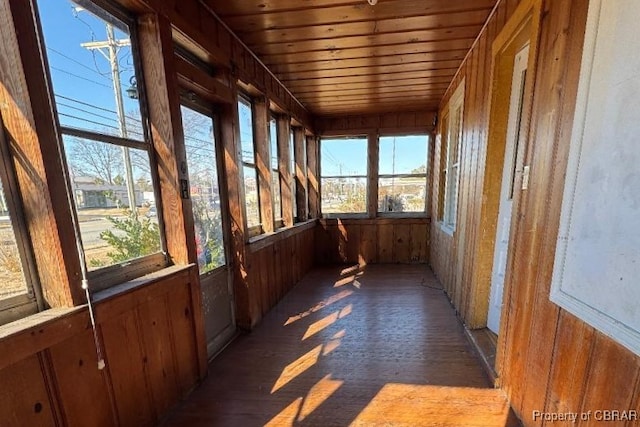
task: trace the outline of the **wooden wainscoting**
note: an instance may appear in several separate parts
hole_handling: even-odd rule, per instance
[[[314,252],[315,240],[314,231],[316,224],[316,220],[312,220],[297,226],[281,230],[271,235],[264,235],[254,239],[247,245],[246,256],[246,275],[244,279],[248,297],[246,306],[237,305],[237,309],[240,313],[236,316],[239,328],[249,330],[255,327],[266,313],[314,266]]]
[[[426,218],[378,218],[376,219],[321,219],[316,229],[316,248],[315,252],[316,262],[320,264],[336,264],[353,263],[365,264],[388,263],[429,263],[429,228],[430,220]]]
[[[106,366],[104,370],[98,370],[96,351],[86,306],[67,309],[53,309],[4,326],[0,332],[0,423],[4,426],[38,426],[59,425],[82,426],[143,426],[156,424],[180,399],[185,397],[206,373],[206,352],[203,335],[198,337],[194,313],[201,313],[192,306],[192,292],[199,292],[196,267],[173,267],[163,272],[163,276],[131,289],[120,288],[118,294],[98,296],[96,315]]]

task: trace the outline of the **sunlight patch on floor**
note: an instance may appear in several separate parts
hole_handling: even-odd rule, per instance
[[[509,407],[502,392],[497,389],[489,389],[386,383],[350,425],[352,426],[453,426],[504,427],[507,423],[509,412]]]
[[[300,357],[293,362],[286,366],[274,385],[271,391],[271,395],[276,392],[298,376],[306,371],[318,362],[322,349],[323,345],[318,345],[313,349]]]
[[[315,322],[308,327],[301,341],[303,341],[309,338],[330,326],[335,323],[339,319],[341,319],[352,313],[353,307],[351,303],[343,308],[339,311],[336,311]]]
[[[300,407],[303,401],[303,397],[299,397],[292,402],[268,422],[265,425],[265,427],[274,427],[291,426],[296,418],[300,410]]]
[[[324,344],[322,356],[326,356],[340,346],[342,338],[346,335],[346,330],[343,329],[334,335],[328,342]]]
[[[298,422],[303,420],[312,413],[336,391],[341,387],[344,381],[334,380],[331,379],[331,374],[328,374],[314,385],[309,391],[303,402],[303,404],[298,417]]]
[[[346,289],[316,304],[309,309],[294,316],[290,316],[287,320],[284,325],[285,326],[289,325],[314,313],[343,299],[352,295],[355,291]]]

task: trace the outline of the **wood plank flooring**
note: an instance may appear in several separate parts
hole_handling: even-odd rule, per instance
[[[420,265],[373,265],[363,269],[325,268],[312,271],[265,317],[263,323],[251,334],[240,336],[210,364],[208,379],[164,421],[166,426],[415,426],[506,426],[517,425],[502,392],[492,388],[481,366],[464,335],[463,329],[439,284],[427,266]]]

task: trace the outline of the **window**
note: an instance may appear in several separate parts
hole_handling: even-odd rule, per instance
[[[143,274],[166,265],[161,230],[157,208],[156,173],[140,98],[142,82],[136,69],[135,34],[131,34],[132,20],[116,9],[107,11],[88,2],[70,8],[67,0],[39,1],[40,14],[58,117],[60,124],[67,166],[83,249],[83,257],[90,272],[89,276],[93,289],[99,289],[129,277]],[[93,271],[114,266],[106,273],[92,274]]]
[[[277,137],[277,121],[275,117],[271,116],[269,123],[270,153],[271,158],[272,180],[272,190],[274,209],[274,216],[276,228],[283,226],[282,217],[281,188],[280,182],[279,159]]]
[[[448,111],[443,112],[441,123],[440,138],[439,169],[438,194],[437,218],[442,223],[444,219],[446,182],[447,168],[448,154],[447,150],[448,146],[448,122],[449,118]]]
[[[290,161],[291,184],[292,203],[293,215],[294,223],[297,219],[297,197],[296,190],[297,186],[296,182],[296,166],[294,138],[294,133],[292,129],[290,132],[290,141],[289,145],[290,149]]]
[[[378,212],[424,212],[426,208],[427,178],[427,150],[428,138],[425,134],[415,136],[388,136],[379,138],[379,170],[378,193]]]
[[[447,162],[445,174],[444,210],[443,221],[445,227],[451,230],[455,230],[456,222],[458,195],[460,148],[462,137],[463,113],[464,91],[464,80],[456,90],[449,101],[449,117],[447,137]]]
[[[181,110],[186,154],[189,174],[190,190],[194,220],[195,235],[197,252],[197,258],[200,274],[206,273],[225,264],[225,256],[222,219],[221,202],[215,144],[215,136],[212,117],[182,105]]]
[[[17,189],[17,185],[6,142],[4,131],[0,128],[1,159],[0,164],[0,325],[37,312],[42,306],[38,281],[35,273],[31,247],[27,230],[21,215],[22,209]]]
[[[322,188],[321,203],[322,214],[353,213],[366,213],[367,209],[367,147],[368,143],[366,137],[353,137],[355,138],[321,139],[321,184]]]
[[[247,226],[250,236],[260,234],[261,230],[261,224],[257,175],[257,170],[255,162],[255,156],[253,132],[252,105],[249,100],[241,96],[238,101],[239,124],[244,183],[246,215]]]

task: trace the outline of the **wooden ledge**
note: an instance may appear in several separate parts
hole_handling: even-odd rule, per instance
[[[0,370],[31,355],[51,347],[91,328],[87,304],[66,308],[53,308],[4,325],[0,327]],[[115,286],[103,291],[94,294],[96,322],[100,324],[146,301],[171,290],[175,286],[177,281],[184,280],[187,285],[194,264],[182,266],[172,266]],[[149,286],[155,283],[159,286]]]
[[[312,219],[304,222],[298,223],[292,226],[281,228],[271,233],[267,233],[256,236],[249,239],[247,246],[251,253],[253,253],[272,245],[280,241],[288,238],[315,227],[318,220],[316,219]]]
[[[358,218],[351,217],[337,218],[323,218],[319,221],[322,226],[336,226],[340,224],[349,225],[374,225],[397,224],[429,224],[431,220],[426,216],[408,216],[385,216],[374,218],[364,218],[366,217]]]

